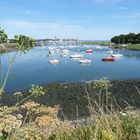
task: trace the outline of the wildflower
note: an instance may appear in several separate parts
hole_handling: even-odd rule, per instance
[[[126,113],[122,112],[119,113],[123,116],[126,116]]]
[[[23,117],[21,114],[17,114],[17,119],[21,120]]]
[[[3,135],[1,131],[0,133],[0,137],[4,136]]]
[[[9,133],[10,131],[11,133],[12,127],[10,125],[6,125],[4,129],[4,131]]]
[[[44,90],[43,92],[43,88],[44,87],[40,86],[36,85],[38,86],[32,85],[32,87],[29,91],[30,94],[34,95],[34,97],[37,97],[45,94]]]
[[[56,124],[56,117],[44,115],[45,116],[38,117],[36,118],[35,123],[40,127],[45,127],[50,126],[48,127],[53,126],[57,125]]]
[[[22,121],[21,120],[17,120],[17,121],[13,123],[13,128],[16,129],[20,128],[22,124]]]
[[[21,108],[29,110],[33,109],[40,105],[40,104],[33,102],[35,101],[31,101],[29,102],[23,103],[25,104],[21,106]]]
[[[14,96],[22,96],[22,93],[20,92],[16,92],[15,91]]]

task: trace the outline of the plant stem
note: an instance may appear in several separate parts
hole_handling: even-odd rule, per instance
[[[23,99],[18,103],[16,103],[16,106],[20,105],[20,104],[30,98],[33,94],[30,95]]]
[[[4,80],[2,87],[3,91],[4,90],[6,83],[8,79],[9,74],[15,59],[18,54],[20,49],[22,46],[22,44],[21,44],[18,50],[12,59],[11,61],[9,57],[9,60],[10,64],[9,64],[7,72],[5,77]],[[4,48],[5,48],[5,47],[4,46]],[[7,52],[6,51],[6,53],[7,53]]]

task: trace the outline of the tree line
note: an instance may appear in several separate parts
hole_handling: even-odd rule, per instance
[[[136,44],[140,44],[140,33],[136,34],[134,33],[130,33],[128,34],[122,34],[118,36],[113,36],[115,37],[111,38],[111,42],[117,44],[129,44],[127,43]]]

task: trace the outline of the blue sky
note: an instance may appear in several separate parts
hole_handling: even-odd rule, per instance
[[[74,38],[92,40],[109,40],[112,36],[124,33],[132,32],[136,33],[140,32],[140,0],[1,0],[0,7],[0,26],[5,29],[11,39],[14,35],[23,34],[31,36],[35,38],[54,38],[55,35],[59,38]]]

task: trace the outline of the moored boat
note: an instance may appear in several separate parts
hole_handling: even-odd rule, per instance
[[[112,54],[111,56],[115,58],[119,58],[124,56],[121,54]]]
[[[69,56],[71,57],[69,58],[83,58],[83,55],[81,54],[74,54]]]
[[[99,44],[98,46],[97,44],[96,49],[102,49],[102,48]]]
[[[61,51],[61,56],[65,56],[69,55],[69,50],[66,49]]]
[[[109,62],[114,62],[115,60],[115,58],[111,57],[105,57],[107,58],[103,58],[102,61]]]
[[[109,54],[113,54],[113,50],[109,50],[108,52]]]
[[[86,49],[86,53],[92,53],[94,51],[92,49],[88,49],[87,51]]]
[[[82,59],[84,60],[79,60],[80,63],[85,64],[91,63],[92,61],[88,59]]]
[[[59,60],[55,59],[49,60],[49,63],[52,64],[58,64],[59,62]]]

